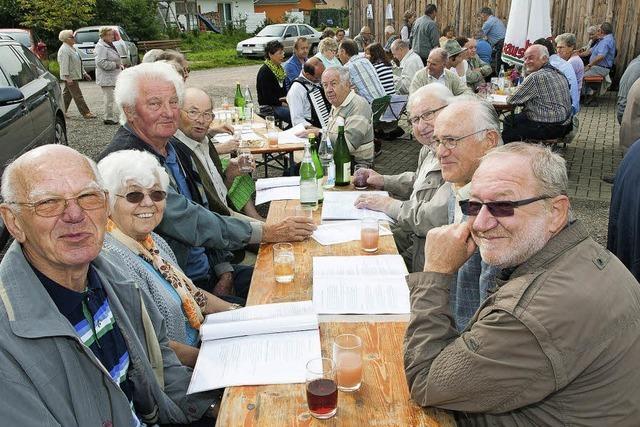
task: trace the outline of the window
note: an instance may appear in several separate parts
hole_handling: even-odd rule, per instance
[[[298,27],[295,25],[292,25],[288,26],[285,33],[285,37],[288,36],[298,36],[298,31],[296,27]]]
[[[218,3],[218,12],[220,17],[221,23],[225,25],[231,23],[233,19],[232,14],[232,7],[231,3]]]
[[[79,31],[75,33],[75,40],[77,44],[80,44],[89,42],[94,44],[98,42],[99,38],[99,34],[97,29],[94,30]]]
[[[30,68],[26,61],[21,61],[14,50],[9,46],[0,46],[0,60],[7,75],[16,87],[20,88],[33,81],[36,77]]]
[[[121,39],[125,41],[129,41],[130,39],[128,35],[126,33],[122,28],[118,28],[118,31],[120,34]]]
[[[7,87],[12,85],[9,82],[9,81],[0,68],[0,87]]]
[[[32,71],[35,75],[40,76],[47,72],[46,68],[44,66],[36,56],[28,49],[21,45],[19,49],[16,47],[19,52],[19,57],[22,53],[23,58],[29,65]]]
[[[314,34],[314,32],[308,27],[304,25],[298,25],[298,28],[301,36],[306,36]]]

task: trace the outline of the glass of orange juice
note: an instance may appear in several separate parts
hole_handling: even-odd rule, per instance
[[[372,253],[378,251],[379,231],[379,224],[377,219],[373,218],[365,218],[361,220],[361,247],[364,252],[370,252]]]
[[[350,334],[343,334],[336,337],[333,344],[333,359],[336,365],[338,389],[345,392],[352,392],[357,390],[361,387],[362,381],[362,339],[356,335]]]
[[[295,260],[292,243],[278,243],[273,245],[273,264],[275,281],[279,283],[289,283],[293,281],[295,268]]]

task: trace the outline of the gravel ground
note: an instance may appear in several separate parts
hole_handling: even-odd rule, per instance
[[[93,158],[109,143],[118,127],[103,125],[101,117],[103,113],[101,90],[92,82],[80,82],[85,99],[92,110],[100,118],[87,120],[82,118],[73,104],[70,108],[67,124],[69,145]],[[254,66],[236,67],[223,69],[205,70],[192,72],[187,85],[202,88],[210,94],[218,105],[224,95],[232,100],[236,81],[243,86],[248,85],[253,88],[259,64]],[[575,217],[583,221],[594,237],[599,243],[606,245],[609,203],[589,200],[571,199],[572,206]],[[420,149],[416,143],[416,151]]]

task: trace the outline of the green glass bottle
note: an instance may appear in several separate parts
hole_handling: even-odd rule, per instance
[[[334,147],[335,179],[335,186],[346,186],[350,184],[351,166],[351,156],[346,141],[344,133],[344,119],[340,117],[336,118],[336,123],[338,126],[338,135]]]
[[[318,150],[318,146],[316,138],[314,133],[310,133],[308,137],[311,153],[312,160],[316,171],[316,176],[318,188],[318,202],[320,205],[323,201],[323,178],[324,176],[323,171],[322,164],[319,157]]]
[[[305,146],[303,159],[300,165],[300,203],[302,208],[314,210],[317,208],[318,200],[317,180],[315,167],[311,155],[309,142],[305,142]]]
[[[238,112],[239,116],[239,120],[244,120],[244,110],[245,104],[246,102],[241,90],[240,83],[236,81],[236,88],[234,102],[234,106],[239,108]]]

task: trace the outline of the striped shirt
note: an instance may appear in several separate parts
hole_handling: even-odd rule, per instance
[[[350,58],[345,67],[350,71],[351,83],[355,87],[358,94],[366,99],[370,103],[375,99],[385,96],[385,92],[375,69],[369,60],[362,56],[357,55]]]
[[[377,63],[378,64],[373,64],[379,79],[385,91],[386,95],[395,95],[395,87],[394,83],[392,67],[381,62]]]
[[[111,310],[109,300],[96,271],[90,265],[88,273],[88,284],[85,292],[76,292],[60,285],[47,277],[32,266],[32,268],[61,314],[66,317],[82,342],[94,355],[98,359],[114,381],[118,384],[127,397],[131,405],[133,416],[131,426],[139,426],[140,422],[134,412],[132,400],[133,390],[131,381],[126,377],[130,362],[128,348]]]

